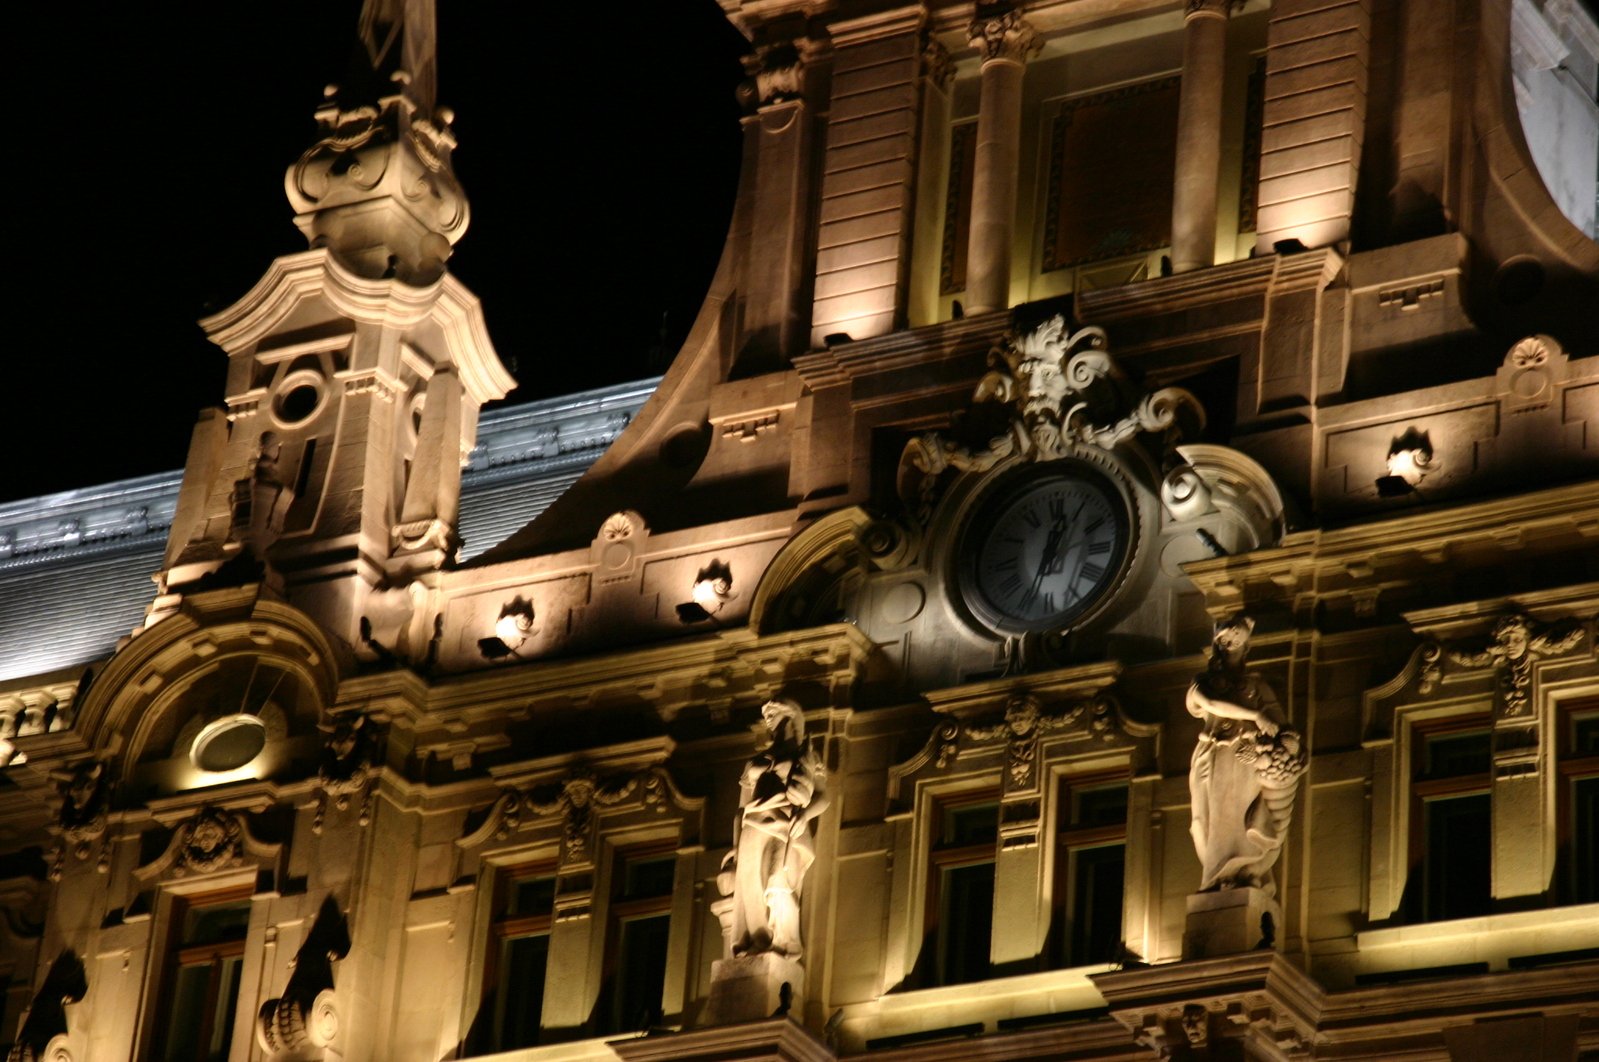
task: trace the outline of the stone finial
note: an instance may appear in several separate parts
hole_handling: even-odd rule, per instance
[[[984,62],[1000,60],[1012,62],[1024,62],[1043,47],[1043,38],[1018,10],[1014,8],[987,12],[979,8],[978,17],[967,27],[970,44],[980,52]]]
[[[360,48],[348,86],[329,85],[316,115],[320,137],[286,172],[285,187],[299,227],[313,247],[328,247],[343,264],[370,279],[393,277],[419,285],[436,281],[455,242],[464,234],[469,216],[466,198],[452,170],[451,157],[455,144],[449,108],[435,107],[436,35],[433,0],[365,0],[358,27]]]

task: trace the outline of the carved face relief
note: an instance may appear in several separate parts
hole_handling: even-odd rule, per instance
[[[236,859],[241,825],[231,814],[214,809],[204,809],[187,826],[177,855],[180,867],[204,873],[221,868]]]
[[[1246,653],[1252,636],[1253,620],[1246,616],[1236,616],[1219,624],[1216,630],[1213,643],[1218,650],[1230,657],[1241,656]]]
[[[69,808],[73,819],[81,819],[94,802],[99,790],[100,778],[104,769],[101,763],[79,765],[64,788],[67,806],[64,810],[64,818]]]
[[[1508,660],[1516,661],[1526,656],[1529,646],[1530,632],[1525,622],[1518,617],[1511,617],[1500,622],[1494,632],[1494,639]]]

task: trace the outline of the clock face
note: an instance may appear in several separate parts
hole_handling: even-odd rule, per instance
[[[961,586],[968,604],[983,622],[1009,633],[1063,628],[1102,599],[1119,576],[1127,551],[1129,520],[1118,493],[1096,473],[1058,469],[1029,477],[1021,486],[1000,493],[977,509],[962,540]]]

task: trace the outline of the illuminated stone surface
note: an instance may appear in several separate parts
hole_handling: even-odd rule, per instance
[[[230,1060],[647,1059],[992,1059],[1558,1057],[1599,1050],[1599,891],[1593,875],[1599,438],[1599,250],[1541,178],[1552,126],[1524,115],[1564,73],[1511,58],[1536,15],[1576,65],[1586,37],[1564,3],[1256,0],[1210,26],[1203,57],[1220,60],[1220,121],[1183,124],[1215,138],[1216,186],[1212,265],[1171,271],[1131,226],[1175,217],[1146,130],[1117,123],[1126,101],[1173,100],[1189,6],[1130,3],[721,5],[751,42],[742,189],[702,314],[664,379],[477,416],[508,385],[474,299],[443,266],[468,217],[448,164],[452,119],[433,103],[430,4],[370,0],[358,36],[369,70],[329,97],[288,189],[310,243],[204,326],[229,357],[224,412],[202,415],[184,472],[0,507],[0,907],[1,1041],[86,1062],[163,1058],[180,988]],[[1218,618],[1254,617],[1249,671],[1309,752],[1291,816],[1272,824],[1274,898],[1244,879],[1209,893],[1191,833],[1196,720],[1187,701]],[[812,853],[796,912],[802,959],[758,954],[753,978],[717,964],[737,925],[716,881],[735,844],[740,772],[760,754],[760,706],[784,698],[804,711],[806,763],[832,802],[789,841]],[[205,729],[244,713],[261,720],[262,748],[245,747],[198,766],[189,755]],[[947,154],[990,117],[984,194],[973,196]],[[770,872],[746,888],[744,929],[793,912]],[[1072,266],[1042,270],[1056,228],[1087,250]],[[1016,522],[1020,549],[999,550],[989,514]],[[959,250],[981,291],[946,286]],[[1072,499],[1113,506],[1108,537]],[[1031,588],[1089,602],[1021,607]],[[792,852],[748,845],[774,871]]]

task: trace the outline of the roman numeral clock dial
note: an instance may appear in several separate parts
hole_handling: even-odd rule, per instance
[[[976,507],[962,536],[959,581],[963,597],[979,619],[1005,633],[1062,629],[1099,602],[1115,583],[1127,552],[1129,519],[1119,493],[1095,472],[1041,465],[1042,470],[1009,490],[1002,490]]]

